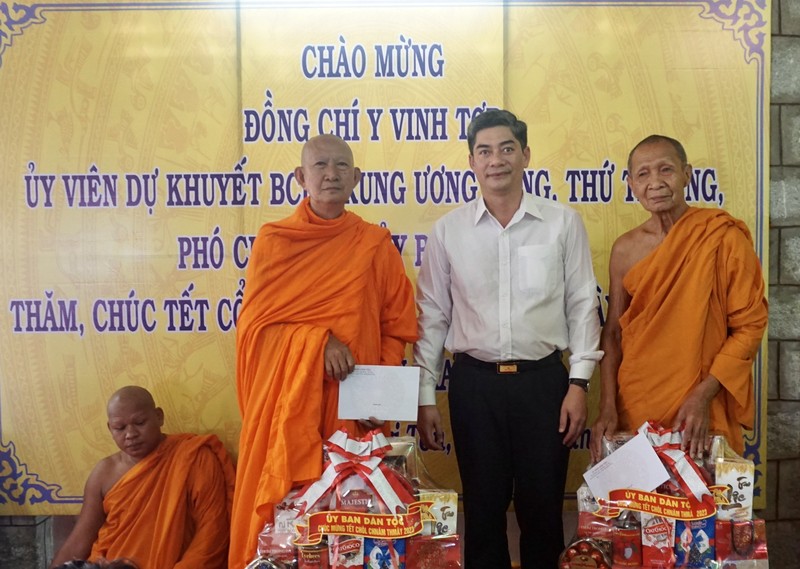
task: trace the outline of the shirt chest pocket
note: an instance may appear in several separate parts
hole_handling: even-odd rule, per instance
[[[522,246],[518,248],[518,256],[519,286],[522,291],[529,292],[548,293],[556,287],[559,276],[563,270],[560,261],[558,246],[553,244],[547,245],[534,245]]]

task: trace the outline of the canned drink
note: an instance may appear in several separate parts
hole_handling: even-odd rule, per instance
[[[330,569],[327,543],[323,543],[316,545],[298,547],[298,569]]]

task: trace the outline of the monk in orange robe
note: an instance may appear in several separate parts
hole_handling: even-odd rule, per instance
[[[51,568],[73,559],[100,560],[126,558],[136,563],[140,569],[168,569],[225,568],[227,559],[230,515],[235,477],[233,463],[216,435],[162,434],[164,416],[161,408],[156,407],[151,394],[141,387],[129,386],[117,391],[108,402],[108,428],[120,451],[100,461],[92,471],[85,485],[84,502],[75,527],[53,560]]]
[[[322,441],[344,426],[352,436],[359,437],[384,423],[372,420],[346,421],[338,419],[338,387],[356,364],[401,365],[407,343],[416,341],[416,318],[412,288],[388,230],[366,222],[344,208],[361,176],[347,143],[332,135],[321,135],[308,141],[302,151],[302,165],[295,170],[296,178],[309,194],[289,218],[262,226],[254,243],[247,270],[245,296],[237,324],[237,388],[242,421],[231,537],[230,569],[243,569],[256,555],[257,536],[273,518],[274,503],[280,502],[294,485],[317,479],[322,473]]]
[[[638,144],[628,157],[629,184],[637,199],[651,215],[646,222],[621,236],[613,245],[610,262],[610,290],[608,312],[600,343],[605,355],[601,363],[602,390],[599,417],[592,428],[592,458],[600,459],[602,437],[612,435],[616,429],[634,431],[646,421],[657,421],[666,426],[682,429],[684,449],[697,457],[707,450],[709,433],[725,435],[733,450],[743,453],[742,427],[752,428],[754,413],[752,365],[767,325],[767,303],[761,265],[755,253],[750,233],[743,222],[718,209],[689,208],[683,193],[693,170],[679,141],[654,134]]]

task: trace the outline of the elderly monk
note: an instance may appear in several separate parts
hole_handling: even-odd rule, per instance
[[[76,558],[96,561],[124,557],[136,563],[140,569],[188,569],[225,567],[228,549],[230,512],[235,474],[232,461],[216,435],[162,434],[164,414],[146,389],[136,386],[126,386],[114,393],[107,405],[108,428],[120,451],[101,460],[91,472],[85,486],[83,505],[75,527],[53,560],[52,567]]]
[[[301,165],[293,173],[308,195],[289,218],[263,225],[255,240],[247,270],[245,296],[237,324],[237,384],[239,404],[243,420],[232,523],[230,569],[242,569],[255,555],[258,534],[273,517],[273,507],[294,485],[319,478],[322,468],[322,441],[344,426],[352,436],[361,436],[381,424],[372,420],[344,421],[337,418],[339,384],[357,364],[401,365],[407,343],[416,340],[416,320],[412,288],[388,230],[366,222],[344,208],[361,177],[348,144],[334,135],[320,135],[308,141],[302,150]]]
[[[636,198],[651,215],[647,221],[619,237],[611,249],[608,317],[600,339],[605,355],[601,363],[601,399],[599,416],[593,427],[591,447],[594,460],[600,457],[602,437],[611,435],[616,429],[635,430],[647,419],[683,430],[683,447],[696,457],[707,449],[709,432],[725,435],[730,445],[741,454],[743,450],[742,426],[752,428],[754,413],[752,374],[753,361],[767,324],[767,304],[761,266],[745,223],[718,209],[700,209],[688,206],[683,195],[693,170],[679,141],[658,134],[645,138],[629,153],[628,182]]]

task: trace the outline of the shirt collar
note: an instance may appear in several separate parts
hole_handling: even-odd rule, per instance
[[[529,193],[524,192],[521,202],[520,207],[515,214],[515,218],[519,213],[520,209],[523,210],[523,215],[529,215],[538,219],[544,219],[540,209]],[[484,215],[491,215],[486,206],[482,194],[476,201],[473,223],[476,226]]]

